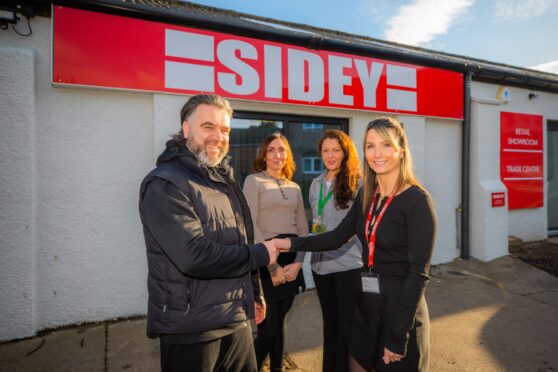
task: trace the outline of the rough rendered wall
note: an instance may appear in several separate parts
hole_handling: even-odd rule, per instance
[[[488,101],[487,96],[473,89],[473,101],[471,115],[470,200],[470,207],[469,222],[470,230],[469,235],[470,239],[469,243],[471,256],[484,261],[488,261],[507,254],[508,250],[507,233],[508,226],[507,215],[507,207],[491,208],[491,192],[506,192],[504,184],[500,182],[499,169],[500,165],[499,158],[499,106],[494,104],[494,99]]]
[[[36,320],[35,261],[35,199],[36,191],[34,145],[34,106],[35,102],[34,87],[34,55],[33,50],[9,47],[0,44],[0,160],[0,284],[0,340],[29,336],[34,332]]]
[[[426,154],[424,166],[425,177],[421,178],[433,197],[438,218],[437,239],[432,263],[435,264],[448,262],[460,256],[460,220],[461,216],[457,211],[461,203],[461,162],[462,122],[429,118],[426,126],[425,139]]]
[[[21,38],[9,30],[0,32],[0,69],[2,80],[0,87],[0,106],[2,121],[0,180],[0,199],[2,203],[0,275],[2,279],[1,295],[0,340],[30,336],[37,330],[69,324],[145,313],[147,304],[145,251],[137,209],[139,185],[143,177],[153,166],[153,95],[99,90],[52,87],[51,82],[51,60],[50,19],[34,17],[31,21],[34,36]]]
[[[139,184],[152,165],[152,107],[150,97],[130,94],[51,88],[52,101],[44,107],[45,120],[37,131],[38,174],[40,181],[38,210],[40,255],[38,259],[41,327],[49,327],[85,320],[89,321],[144,313],[146,304],[146,276],[145,251],[137,208]]]

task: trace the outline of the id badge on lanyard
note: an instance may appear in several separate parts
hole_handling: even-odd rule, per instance
[[[368,293],[381,293],[380,290],[380,279],[379,274],[370,272],[363,272],[361,278],[362,276],[362,288],[363,292]]]
[[[366,223],[366,238],[368,242],[368,266],[370,271],[374,265],[374,258],[376,246],[376,234],[377,228],[386,210],[393,199],[393,195],[390,195],[377,217],[375,219],[374,225],[371,232],[370,230],[370,226],[374,209],[379,194],[376,193],[369,212]],[[363,292],[370,293],[380,293],[380,281],[379,274],[369,271],[362,274],[362,284]]]
[[[323,233],[327,231],[327,227],[324,223],[323,216],[323,210],[328,201],[330,200],[333,194],[333,190],[330,190],[325,199],[323,196],[323,184],[320,184],[320,190],[318,202],[317,214],[316,218],[313,219],[311,232],[314,234],[319,234]]]

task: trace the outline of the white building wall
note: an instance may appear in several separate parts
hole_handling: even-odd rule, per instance
[[[57,88],[51,87],[51,20],[36,17],[31,20],[33,35],[29,37],[18,36],[10,30],[0,32],[0,117],[2,129],[0,152],[3,160],[0,169],[0,200],[2,207],[0,226],[1,244],[0,276],[3,284],[0,290],[0,340],[30,336],[40,329],[76,323],[145,313],[147,303],[145,250],[137,208],[139,186],[142,178],[153,166],[153,95],[100,90]]]
[[[151,96],[109,92],[51,88],[43,94],[52,96],[53,100],[41,111],[41,125],[37,132],[36,150],[39,186],[38,201],[38,259],[40,328],[86,320],[90,321],[142,313],[146,308],[145,267],[145,253],[137,207],[139,184],[151,166],[152,132],[152,101]]]
[[[558,96],[555,94],[540,92],[534,92],[538,98],[529,99],[529,95],[532,91],[516,88],[510,88],[511,100],[509,104],[504,107],[503,111],[515,112],[539,115],[543,115],[543,141],[545,145],[544,152],[544,178],[547,179],[546,137],[548,120],[558,120]],[[512,210],[509,214],[509,233],[526,241],[533,241],[546,239],[548,235],[547,198],[548,193],[547,182],[545,182],[544,197],[544,207],[535,209]]]
[[[508,250],[508,218],[507,207],[491,208],[491,192],[506,192],[505,185],[500,181],[499,142],[500,124],[498,107],[499,102],[494,99],[489,100],[478,93],[473,89],[473,100],[471,109],[470,172],[470,185],[469,244],[471,256],[484,261],[488,261],[507,254]]]
[[[0,303],[0,340],[27,336],[33,333],[36,327],[36,278],[35,273],[36,251],[35,237],[36,189],[34,148],[35,126],[34,114],[35,96],[34,86],[35,82],[35,56],[32,50],[20,48],[0,46],[0,159],[2,159],[0,169],[0,255]]]
[[[460,235],[461,215],[458,210],[461,205],[461,184],[462,122],[437,119],[428,119],[426,127],[424,142],[425,146],[424,175],[421,179],[433,197],[435,204],[438,219],[437,238],[432,263],[434,264],[448,262],[460,256]]]
[[[546,146],[546,124],[548,120],[558,120],[558,114],[557,95],[544,92],[532,91],[525,89],[508,87],[511,98],[508,103],[500,103],[495,99],[499,86],[490,84],[474,82],[472,89],[472,96],[478,100],[473,103],[473,127],[476,131],[472,143],[471,153],[473,157],[477,157],[476,163],[478,176],[476,180],[472,178],[471,182],[492,181],[500,182],[500,111],[539,115],[543,115],[543,130],[544,142]],[[525,241],[543,240],[547,238],[547,199],[548,189],[545,181],[544,198],[544,206],[540,208],[523,209],[507,211],[507,216],[499,216],[506,220],[488,218],[486,229],[491,224],[496,224],[495,230],[506,229],[506,248],[503,254],[507,254],[507,235],[513,235]],[[482,198],[478,193],[476,198],[472,196],[472,214],[483,208],[480,204]],[[545,148],[544,160],[545,168],[544,172],[546,180],[546,147]],[[529,93],[535,93],[538,97],[529,99]],[[476,223],[475,216],[471,216],[471,223]],[[496,257],[500,255],[489,254],[486,258]],[[478,237],[472,232],[471,241]],[[487,237],[495,238],[488,230]],[[484,143],[483,148],[479,149],[479,142]],[[472,184],[472,188],[479,187]],[[502,223],[507,220],[506,224]]]

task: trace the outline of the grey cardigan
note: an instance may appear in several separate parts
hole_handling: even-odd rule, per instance
[[[322,275],[349,270],[362,267],[362,247],[360,241],[355,235],[346,243],[336,250],[320,252],[313,252],[311,256],[311,266],[313,271],[318,274]],[[338,209],[335,204],[335,199],[333,195],[323,209],[323,222],[326,226],[328,231],[335,229],[343,219],[348,212],[353,202],[351,200],[347,209]],[[309,201],[311,206],[313,219],[317,217],[318,202],[320,190],[320,185],[323,185],[324,198],[328,191],[326,180],[327,170],[312,181],[309,192]],[[334,187],[334,180],[329,187]]]

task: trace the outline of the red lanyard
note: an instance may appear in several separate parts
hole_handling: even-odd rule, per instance
[[[384,214],[394,197],[393,193],[389,197],[378,215],[375,219],[374,225],[370,234],[370,226],[375,205],[379,193],[375,193],[374,199],[371,205],[369,213],[367,217],[365,235],[366,233],[366,239],[369,243],[368,248],[368,256],[369,258],[368,263],[368,267],[373,268],[375,250],[376,236],[376,231],[379,224]]]

